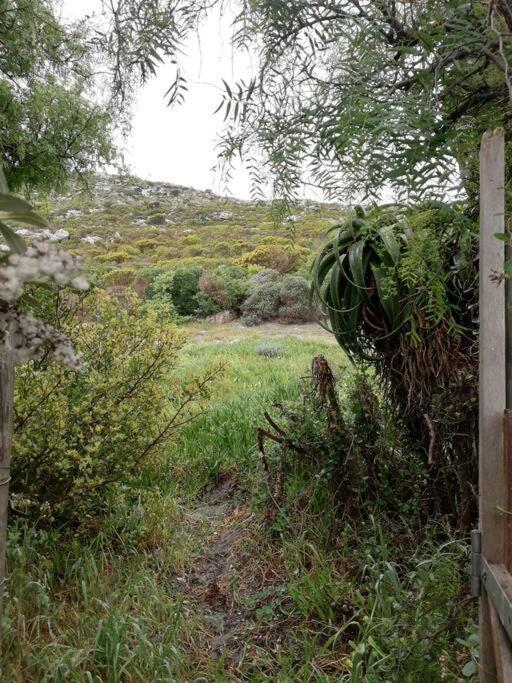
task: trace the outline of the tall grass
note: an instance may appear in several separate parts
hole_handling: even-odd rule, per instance
[[[145,484],[155,490],[151,505],[113,511],[111,519],[90,539],[31,530],[19,519],[10,528],[6,645],[0,668],[1,681],[81,681],[98,683],[246,681],[292,683],[432,682],[470,679],[474,668],[475,646],[474,608],[467,600],[467,545],[444,529],[428,528],[408,534],[406,521],[401,527],[370,516],[356,526],[337,518],[333,510],[273,524],[264,521],[265,488],[254,432],[262,422],[262,410],[298,397],[298,379],[307,375],[312,355],[321,351],[335,364],[341,384],[350,371],[337,349],[323,342],[292,339],[281,340],[282,354],[272,357],[259,355],[256,340],[189,345],[182,354],[182,375],[222,365],[208,411],[200,419],[188,425],[170,454],[167,467],[157,480]],[[222,520],[202,520],[193,514],[199,496],[222,475],[238,483],[240,501],[251,521],[227,569],[228,610],[244,615],[244,622],[233,634],[237,655],[233,663],[227,644],[216,658],[208,649],[215,633],[212,609],[183,590],[185,575],[205,553],[205,547]],[[297,473],[297,481],[288,487],[299,496],[308,496],[307,481]]]

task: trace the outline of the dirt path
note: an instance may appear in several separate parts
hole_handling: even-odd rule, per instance
[[[187,600],[200,615],[205,627],[204,638],[201,648],[209,662],[221,658],[226,671],[237,672],[243,662],[258,660],[270,648],[279,647],[281,624],[263,625],[258,617],[258,609],[261,605],[261,596],[266,603],[269,595],[279,591],[282,580],[279,559],[263,539],[261,522],[236,490],[236,486],[229,479],[204,494],[200,505],[193,510],[190,516],[192,524],[205,524],[208,530],[203,552],[188,571],[181,589]],[[258,558],[253,554],[258,548]]]

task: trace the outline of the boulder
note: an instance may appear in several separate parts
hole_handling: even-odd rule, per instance
[[[237,319],[237,314],[233,311],[222,311],[216,314],[207,317],[206,320],[208,323],[217,324],[223,324],[231,322]]]
[[[102,238],[98,236],[87,236],[83,238],[81,238],[81,242],[88,244],[94,245],[95,244],[102,241]]]
[[[70,233],[66,230],[62,229],[58,229],[55,233],[51,233],[48,237],[49,240],[53,242],[59,242],[67,239],[70,237]]]

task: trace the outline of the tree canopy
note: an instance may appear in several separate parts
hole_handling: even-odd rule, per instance
[[[329,197],[381,197],[387,187],[400,196],[415,199],[465,191],[471,195],[475,189],[477,140],[484,129],[500,124],[508,128],[512,85],[510,69],[512,6],[510,0],[315,0],[237,0],[232,39],[236,48],[255,50],[258,57],[256,77],[226,85],[221,109],[227,121],[219,151],[222,163],[241,155],[250,171],[256,196],[271,178],[275,196],[292,202],[303,182],[319,187]],[[129,125],[130,106],[136,87],[156,74],[159,64],[170,61],[176,65],[176,76],[165,94],[170,105],[181,102],[186,94],[186,76],[180,69],[179,58],[184,39],[213,7],[225,4],[220,0],[101,0],[99,13],[69,25],[60,18],[55,0],[0,0],[0,148],[11,188],[34,185],[47,190],[62,183],[70,172],[82,173],[100,164],[111,163],[115,157],[113,126]]]
[[[130,106],[135,88],[156,73],[157,64],[176,55],[183,38],[198,19],[199,2],[194,4],[192,13],[190,3],[171,0],[102,0],[97,14],[88,16],[75,23],[65,22],[60,13],[60,4],[55,0],[0,0],[0,153],[10,188],[14,190],[36,188],[47,191],[62,185],[71,173],[81,175],[101,165],[110,164],[116,159],[115,133],[129,123]],[[184,83],[178,73],[174,89],[169,90],[169,98],[181,99]]]
[[[258,75],[248,83],[226,84],[223,107],[228,123],[220,155],[230,161],[236,154],[248,159],[256,189],[264,182],[257,159],[261,154],[274,179],[275,195],[291,199],[303,181],[313,183],[331,196],[380,196],[385,186],[413,199],[460,191],[460,179],[467,193],[473,193],[476,174],[475,154],[481,133],[489,126],[509,125],[511,82],[509,60],[511,51],[512,5],[508,0],[408,0],[296,0],[243,0],[235,25],[234,40],[238,47],[257,44],[259,55]]]

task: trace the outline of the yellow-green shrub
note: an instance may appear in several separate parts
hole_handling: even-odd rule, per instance
[[[305,247],[276,244],[261,244],[253,250],[242,255],[238,260],[239,265],[245,266],[252,265],[257,265],[262,267],[274,269],[282,273],[289,272],[296,268],[309,252]]]
[[[109,252],[96,257],[98,261],[102,262],[106,262],[121,263],[128,260],[132,258],[132,254],[130,254],[126,249],[117,251]]]
[[[162,243],[157,241],[153,238],[145,238],[137,240],[132,244],[136,247],[143,253],[149,250],[155,249],[159,246],[162,246]]]
[[[137,272],[134,268],[126,267],[124,268],[119,268],[110,271],[104,274],[101,279],[101,284],[105,286],[110,285],[123,285],[127,286],[133,283],[133,282],[137,276]]]
[[[77,314],[68,316],[62,311],[66,331],[84,356],[87,368],[77,375],[45,359],[19,367],[16,380],[14,448],[12,474],[13,504],[31,516],[78,526],[88,519],[108,511],[115,496],[130,496],[143,476],[149,481],[161,468],[170,439],[174,439],[181,422],[189,417],[192,398],[202,396],[205,388],[191,381],[186,387],[173,376],[178,353],[184,342],[183,334],[175,327],[151,312],[143,317],[135,301],[129,310],[120,310],[104,296],[91,295]]]

